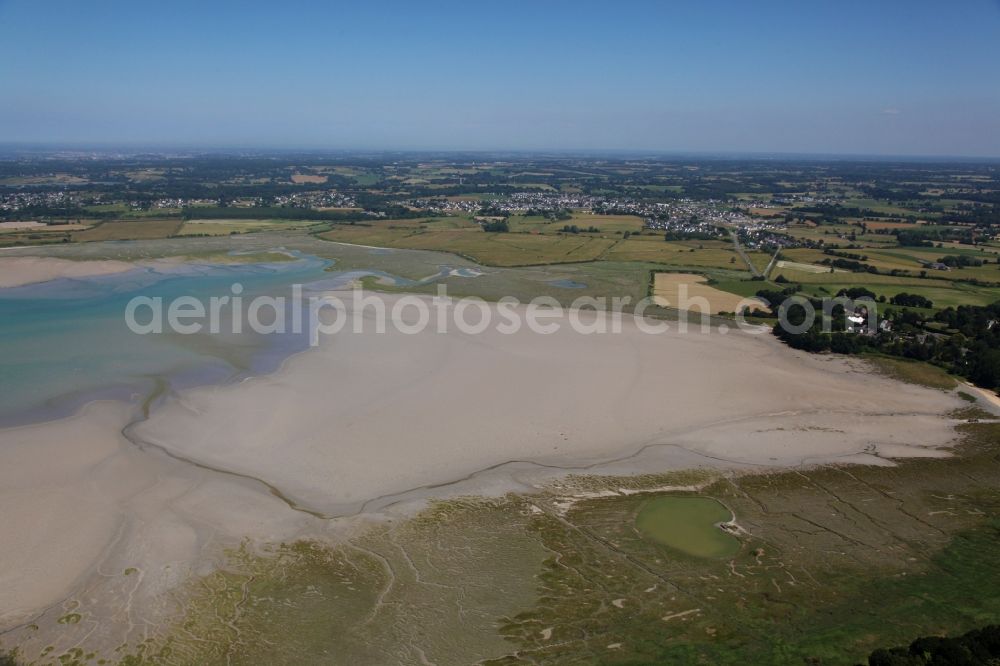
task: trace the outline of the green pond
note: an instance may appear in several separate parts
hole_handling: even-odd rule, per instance
[[[738,552],[740,545],[736,538],[719,528],[717,524],[730,521],[733,517],[730,511],[717,500],[707,497],[679,496],[665,496],[650,500],[643,505],[636,518],[636,526],[643,535],[661,544],[691,556],[712,558],[731,556]]]

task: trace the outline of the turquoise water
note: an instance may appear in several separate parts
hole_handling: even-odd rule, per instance
[[[251,299],[257,295],[290,296],[292,284],[302,284],[304,298],[321,291],[345,288],[363,276],[376,276],[397,287],[425,285],[451,275],[474,278],[481,274],[478,270],[439,265],[437,273],[415,281],[378,270],[358,269],[330,272],[333,261],[293,252],[294,260],[271,263],[221,264],[155,264],[119,274],[59,280],[0,290],[0,426],[48,420],[72,413],[81,405],[98,397],[140,401],[156,391],[231,381],[247,375],[271,372],[288,356],[309,346],[309,327],[304,322],[300,334],[292,333],[290,304],[286,309],[287,333],[261,336],[244,324],[242,333],[233,335],[231,319],[223,321],[223,334],[200,333],[185,335],[174,333],[139,335],[128,329],[125,318],[126,305],[134,296],[160,298],[166,305],[179,296],[193,296],[206,305],[211,297],[233,296],[232,284],[241,283],[244,315]],[[140,311],[140,321],[148,321],[148,308]],[[266,309],[262,318],[267,321],[271,311]]]
[[[308,346],[307,335],[288,334],[263,336],[248,331],[237,335],[180,334],[138,335],[128,330],[123,313],[129,300],[138,295],[163,298],[165,303],[178,296],[190,295],[206,301],[209,297],[231,295],[231,284],[242,283],[244,300],[260,294],[287,295],[291,284],[335,280],[337,275],[324,272],[331,262],[302,255],[294,261],[267,264],[191,265],[151,269],[142,268],[120,274],[79,279],[63,279],[15,288],[0,289],[0,424],[8,425],[50,419],[70,413],[83,403],[102,396],[140,400],[160,382],[176,388],[198,384],[226,381],[243,375],[272,371],[287,356]]]

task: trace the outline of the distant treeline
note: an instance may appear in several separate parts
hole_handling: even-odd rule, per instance
[[[182,216],[184,220],[197,219],[268,219],[313,220],[337,222],[372,221],[381,217],[390,219],[431,217],[436,215],[427,211],[416,211],[402,206],[388,205],[377,211],[380,215],[371,210],[341,211],[328,211],[297,207],[232,207],[224,206],[202,207],[188,207],[183,209]]]
[[[592,225],[585,228],[580,227],[577,225],[564,225],[561,230],[564,233],[578,234],[582,232],[591,233],[599,233],[600,229],[597,227]],[[627,239],[630,235],[629,232],[625,231]]]
[[[119,211],[95,211],[77,206],[53,206],[40,204],[26,206],[16,211],[8,210],[0,211],[0,220],[10,221],[31,220],[52,220],[59,219],[66,220],[87,218],[92,219],[111,219],[122,217],[123,213]]]
[[[972,229],[898,229],[895,234],[898,242],[901,246],[918,247],[933,247],[936,242],[949,241],[956,241],[966,243],[971,243],[973,239]]]
[[[479,184],[473,183],[457,184],[456,185],[440,187],[408,186],[406,190],[407,196],[418,198],[441,198],[451,196],[482,194],[509,194],[520,192],[536,190],[543,191],[545,188],[535,188],[531,187],[485,183]]]
[[[721,234],[718,232],[713,234],[708,232],[698,231],[667,230],[664,235],[665,241],[701,240],[717,240]]]
[[[1000,203],[995,203],[992,205],[971,205],[964,204],[957,206],[955,211],[951,212],[946,215],[946,220],[963,224],[971,224],[977,226],[989,226],[1000,225]]]
[[[399,219],[429,217],[436,217],[441,214],[427,210],[416,210],[400,204],[383,195],[364,192],[360,192],[355,197],[357,205],[367,211],[391,219]]]
[[[816,205],[801,206],[794,209],[794,213],[813,213],[828,218],[839,218],[843,217],[860,218],[870,216],[878,216],[879,214],[869,209],[864,209],[856,207],[847,207],[836,204],[814,204]]]
[[[188,207],[183,209],[182,216],[184,220],[197,219],[280,219],[338,221],[355,221],[365,219],[372,219],[372,215],[359,211],[321,211],[308,208],[286,207]]]
[[[977,257],[970,257],[966,255],[948,255],[939,258],[937,262],[952,268],[979,267],[984,265],[985,260]]]

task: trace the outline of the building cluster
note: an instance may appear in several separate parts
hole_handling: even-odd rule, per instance
[[[770,204],[775,205],[789,206],[801,203],[827,205],[837,203],[838,199],[823,197],[817,197],[806,194],[775,194],[770,201]],[[751,204],[757,207],[758,204]]]
[[[273,205],[303,208],[351,208],[356,207],[356,199],[352,196],[332,189],[328,190],[303,192],[273,197]],[[260,200],[257,205],[264,204]]]
[[[761,222],[737,227],[737,231],[740,242],[746,249],[770,251],[779,248],[794,248],[803,246],[803,241],[788,235],[782,232],[783,226],[772,223]]]
[[[487,193],[480,199],[458,197],[442,198],[418,198],[404,202],[409,206],[420,209],[449,214],[474,213],[486,207],[511,215],[522,214],[529,211],[537,211],[541,214],[569,209],[591,210],[599,206],[605,200],[601,198],[578,194],[532,191],[501,195]]]
[[[63,191],[37,192],[30,192],[21,191],[17,192],[0,194],[0,210],[8,212],[15,212],[23,209],[42,206],[46,207],[59,208],[73,207],[81,204],[81,196],[75,193]]]
[[[405,201],[404,204],[413,208],[421,210],[426,210],[432,213],[445,215],[450,214],[474,213],[482,208],[483,203],[477,200],[444,198],[417,198]]]
[[[163,198],[154,201],[150,204],[150,208],[161,209],[177,209],[195,205],[204,205],[213,203],[215,201],[198,199],[174,198]],[[131,202],[130,205],[134,208],[138,208],[142,206],[141,202]]]
[[[569,209],[577,209],[592,210],[600,205],[604,199],[588,195],[557,192],[544,192],[532,191],[514,193],[500,198],[492,203],[494,207],[511,214],[521,213],[531,210],[543,212],[552,212]]]

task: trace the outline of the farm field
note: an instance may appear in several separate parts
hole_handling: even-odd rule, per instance
[[[884,296],[888,299],[900,293],[917,294],[930,299],[934,304],[934,309],[964,305],[988,305],[1000,299],[1000,287],[980,286],[941,279],[922,279],[914,276],[909,277],[847,272],[821,273],[776,269],[772,273],[772,279],[782,276],[789,282],[800,285],[801,293],[820,298],[834,295],[841,290],[856,287],[864,287],[879,296]]]
[[[577,225],[582,228],[593,226],[598,228],[601,233],[610,233],[636,232],[644,230],[644,220],[640,217],[632,215],[600,215],[578,212],[574,212],[571,220],[565,223]]]
[[[327,240],[380,247],[431,250],[450,252],[466,257],[485,265],[498,266],[516,266],[581,262],[597,260],[614,242],[610,240],[582,235],[555,235],[500,233],[486,233],[477,228],[457,229],[452,230],[372,227],[338,225],[329,231],[321,233],[319,237]]]
[[[846,246],[852,243],[847,237],[855,234],[856,242],[873,245],[883,245],[889,247],[896,245],[895,237],[889,234],[865,233],[857,226],[852,224],[834,224],[814,225],[792,224],[787,227],[786,233],[793,238],[815,242],[823,242],[825,246],[836,247]]]
[[[728,241],[687,241],[667,242],[660,236],[649,236],[645,235],[616,242],[606,255],[607,260],[624,261],[640,261],[679,266],[693,266],[709,268],[720,268],[734,270],[746,270],[745,265]]]
[[[935,309],[940,309],[962,305],[974,305],[985,306],[1000,300],[1000,288],[990,288],[961,285],[931,286],[920,280],[904,281],[893,283],[860,280],[846,281],[817,284],[803,284],[802,292],[819,298],[835,294],[841,290],[856,287],[867,288],[878,296],[884,296],[888,299],[895,295],[902,293],[914,294],[926,297],[932,301]]]
[[[775,264],[775,270],[779,271],[783,269],[789,271],[811,273],[811,274],[830,273],[831,269],[829,267],[817,264],[806,263],[782,260],[778,260]],[[841,269],[834,269],[834,272],[846,272]]]
[[[644,220],[640,217],[628,215],[598,215],[575,211],[570,219],[560,220],[555,220],[541,216],[531,216],[515,215],[508,218],[511,232],[551,233],[561,233],[566,226],[577,226],[582,232],[586,232],[591,227],[596,227],[599,231],[595,233],[621,235],[626,231],[633,233],[642,231],[644,227]]]
[[[993,255],[976,251],[946,249],[898,248],[888,250],[869,248],[859,248],[848,252],[864,257],[863,263],[876,267],[880,273],[876,274],[861,272],[855,274],[836,268],[831,274],[831,268],[820,262],[838,259],[836,255],[828,255],[819,250],[805,249],[782,250],[781,258],[786,264],[785,268],[776,267],[772,278],[784,271],[785,277],[796,282],[819,283],[855,281],[859,284],[897,283],[901,280],[909,284],[928,286],[933,284],[963,292],[992,289],[996,283],[1000,283],[1000,265],[996,265]],[[991,263],[982,266],[940,270],[931,269],[924,262],[936,261],[945,254],[957,255],[963,253],[978,258],[990,259]],[[971,280],[977,280],[988,285],[984,287],[967,284]],[[900,276],[887,275],[894,270],[907,272]]]
[[[357,225],[339,224],[317,235],[322,239],[377,247],[436,250],[456,253],[486,265],[503,266],[568,263],[601,260],[617,262],[641,262],[680,267],[702,267],[710,269],[746,270],[744,263],[728,241],[691,241],[665,242],[660,235],[643,234],[626,239],[616,235],[552,233],[489,233],[481,231],[478,224],[455,218],[440,218],[427,221],[411,220],[382,221],[372,224]],[[751,260],[762,269],[770,260],[770,254],[750,252]]]
[[[87,223],[45,224],[34,221],[13,221],[0,223],[0,247],[6,247],[18,245],[60,243],[69,241],[74,232],[85,230],[91,226]]]
[[[734,313],[741,305],[754,309],[754,305],[746,303],[743,296],[725,291],[708,284],[706,278],[702,275],[687,273],[658,272],[654,275],[653,292],[653,301],[660,306],[686,310],[700,310],[702,304],[708,304],[710,315],[722,312]],[[767,309],[763,302],[757,300],[757,305],[762,309]],[[685,303],[691,303],[691,308],[684,307]]]
[[[146,220],[124,220],[103,222],[89,229],[73,233],[72,240],[80,242],[122,240],[144,240],[165,238],[177,235],[181,228],[183,223],[181,219],[150,219]]]
[[[297,173],[291,174],[290,179],[293,183],[300,184],[321,184],[326,182],[328,178],[324,175],[301,173]]]
[[[212,235],[223,235],[258,232],[272,230],[287,230],[306,229],[319,223],[315,221],[267,220],[239,219],[230,220],[220,219],[210,219],[204,220],[192,219],[184,222],[178,235],[183,236]]]

